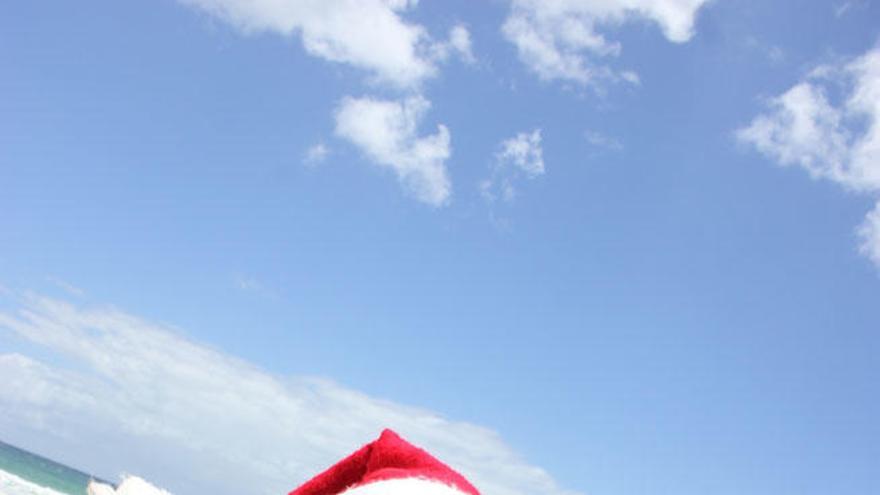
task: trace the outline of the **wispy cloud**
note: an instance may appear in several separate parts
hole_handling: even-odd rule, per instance
[[[595,148],[615,152],[622,151],[624,147],[622,143],[617,139],[600,132],[592,130],[586,130],[584,133],[584,137],[587,142]]]
[[[833,5],[835,18],[840,18],[847,15],[856,10],[865,8],[869,3],[865,0],[849,0]]]
[[[873,262],[875,266],[880,267],[880,201],[878,201],[873,210],[869,212],[864,220],[857,230],[857,234],[859,239],[859,252]]]
[[[767,110],[735,133],[739,141],[753,147],[761,153],[784,166],[797,166],[803,168],[811,177],[834,181],[849,190],[877,196],[880,192],[880,48],[875,48],[858,57],[847,62],[817,67],[801,81],[782,94],[767,100]],[[868,256],[880,267],[880,238],[878,234],[878,216],[876,208],[858,231],[861,241],[860,251]]]
[[[323,143],[317,143],[309,148],[304,155],[303,160],[303,164],[309,167],[316,167],[325,161],[331,150]]]
[[[114,308],[80,306],[34,294],[12,297],[13,312],[0,312],[0,331],[10,332],[43,348],[38,357],[19,354],[0,354],[0,433],[7,436],[38,435],[43,443],[63,442],[81,449],[76,458],[81,467],[110,477],[123,472],[141,475],[175,493],[282,494],[376,435],[384,426],[392,427],[429,449],[472,479],[486,495],[564,494],[545,470],[527,463],[489,429],[444,418],[433,412],[375,398],[322,378],[275,376],[248,362],[184,338],[177,331]]]
[[[602,33],[603,28],[617,26],[631,20],[639,19],[651,21],[659,25],[668,40],[678,43],[686,42],[692,37],[697,12],[708,0],[672,0],[660,2],[651,0],[513,0],[511,10],[502,28],[504,36],[516,46],[520,60],[543,81],[561,80],[584,86],[594,86],[610,81],[638,81],[637,75],[631,71],[616,71],[602,61],[620,55],[622,47],[619,42],[607,39]]]
[[[64,281],[55,277],[47,277],[47,280],[51,283],[60,288],[69,294],[78,297],[82,297],[86,294],[84,290],[74,285]]]
[[[268,287],[261,281],[251,276],[239,274],[234,277],[234,283],[237,288],[242,291],[261,295],[270,299],[276,300],[280,299],[278,292]]]
[[[357,146],[374,163],[394,171],[406,191],[422,202],[438,207],[448,203],[452,190],[445,162],[451,154],[451,142],[449,130],[442,124],[438,125],[435,134],[418,136],[418,128],[431,103],[421,96],[413,96],[400,100],[384,100],[367,97],[359,98],[344,98],[336,109],[336,134]]]
[[[237,287],[242,290],[247,291],[256,291],[263,290],[263,285],[255,279],[248,277],[238,276],[235,280]]]
[[[541,144],[542,138],[541,129],[536,129],[529,133],[522,132],[513,137],[503,141],[500,146],[500,150],[497,156],[499,165],[502,166],[511,166],[523,172],[530,177],[534,177],[545,173],[545,166],[543,158],[543,152]]]
[[[763,42],[754,36],[747,36],[744,40],[744,46],[749,49],[764,56],[768,61],[774,64],[782,63],[786,58],[784,50],[781,47]]]
[[[435,45],[435,57],[439,60],[445,60],[454,55],[467,64],[472,64],[476,62],[476,58],[473,53],[470,33],[464,25],[459,24],[450,29],[448,40]]]
[[[493,202],[499,197],[508,203],[516,197],[515,181],[520,177],[532,179],[545,173],[545,165],[543,157],[542,136],[540,128],[529,132],[521,132],[512,137],[501,142],[494,161],[490,166],[490,177],[480,183],[480,191],[486,201]]]

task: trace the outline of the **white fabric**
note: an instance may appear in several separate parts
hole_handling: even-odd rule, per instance
[[[342,495],[465,495],[465,493],[449,485],[443,483],[420,478],[402,478],[378,481],[355,487],[345,491]]]

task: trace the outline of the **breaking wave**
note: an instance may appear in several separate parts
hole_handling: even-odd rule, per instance
[[[6,471],[0,470],[0,495],[68,495],[47,487],[41,486],[26,480]]]

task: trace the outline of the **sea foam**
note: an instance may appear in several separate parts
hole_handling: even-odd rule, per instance
[[[172,495],[164,490],[157,488],[139,477],[133,476],[126,476],[116,489],[109,485],[95,481],[91,481],[88,486],[88,495]]]
[[[0,470],[0,495],[65,495],[65,494],[47,487],[38,485],[6,471]]]

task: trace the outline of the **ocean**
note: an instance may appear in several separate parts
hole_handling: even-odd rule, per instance
[[[92,479],[97,479],[85,473],[5,443],[0,442],[0,495],[86,495],[88,482]]]

